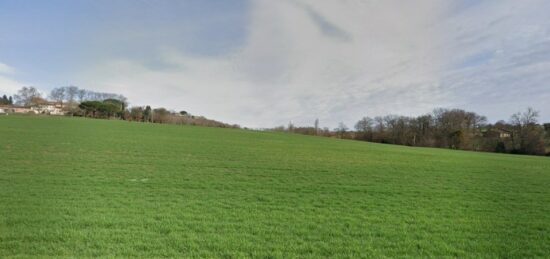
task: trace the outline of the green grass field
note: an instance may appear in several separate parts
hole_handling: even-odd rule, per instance
[[[0,257],[220,257],[229,258],[252,257],[288,258],[361,257],[550,257],[550,159],[546,157],[519,156],[397,146],[279,133],[74,118],[0,115]]]

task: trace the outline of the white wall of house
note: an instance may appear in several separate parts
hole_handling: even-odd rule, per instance
[[[58,115],[62,115],[65,113],[59,108],[55,106],[57,105],[38,105],[40,106],[31,107],[32,111],[39,114],[45,113],[43,114]]]

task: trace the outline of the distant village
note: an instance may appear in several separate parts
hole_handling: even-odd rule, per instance
[[[3,95],[0,99],[0,114],[8,114],[12,113],[25,114],[64,115],[79,115],[86,116],[81,106],[87,103],[102,103],[104,107],[95,107],[98,108],[104,108],[108,106],[107,103],[117,102],[119,111],[123,111],[127,105],[127,99],[122,95],[118,94],[97,92],[79,88],[75,86],[70,86],[55,88],[51,90],[49,94],[44,94],[36,88],[31,86],[30,87],[24,86],[17,93],[12,96]],[[98,111],[94,111],[94,115],[99,115]]]
[[[192,115],[185,111],[178,112],[161,107],[157,108],[153,108],[149,106],[135,106],[129,107],[126,96],[118,94],[99,92],[82,89],[75,86],[66,86],[52,89],[48,95],[46,96],[35,87],[22,87],[14,96],[9,96],[3,95],[0,99],[0,115],[17,114],[64,115],[108,119],[116,119],[130,121],[170,124],[191,125],[196,125],[212,127],[239,128],[239,125],[233,125],[210,119],[200,116]]]
[[[64,115],[63,107],[62,103],[45,101],[47,102],[36,104],[31,105],[33,106],[21,106],[9,104],[0,105],[0,114],[18,113],[23,114],[36,114],[59,115]]]

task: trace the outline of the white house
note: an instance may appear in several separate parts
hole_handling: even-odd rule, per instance
[[[38,114],[61,115],[65,114],[64,113],[62,109],[62,105],[60,103],[50,102],[46,102],[48,103],[41,104],[34,106],[31,107],[31,110]]]

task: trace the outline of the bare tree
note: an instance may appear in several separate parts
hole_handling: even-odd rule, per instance
[[[131,120],[138,121],[143,121],[144,115],[144,111],[143,107],[132,107],[130,110],[130,116]]]
[[[124,95],[120,94],[119,95],[115,97],[117,98],[113,98],[119,100],[122,104],[123,105],[122,109],[125,110],[127,106],[128,108],[128,103],[127,99]]]
[[[65,88],[55,88],[51,90],[50,94],[50,98],[55,101],[61,103],[61,107],[63,108],[63,101],[65,98]]]
[[[171,113],[166,109],[161,107],[162,108],[157,108],[153,109],[153,120],[151,120],[155,123],[167,123],[170,118],[169,118]]]
[[[75,107],[75,100],[77,95],[79,91],[78,87],[74,86],[66,86],[68,87],[64,87],[65,95],[67,102],[69,108],[71,109]]]
[[[294,130],[294,125],[291,120],[288,125],[287,130],[289,132],[293,132]]]
[[[26,88],[26,86],[18,90],[18,95],[14,95],[14,98],[17,104],[27,106],[36,104],[37,101],[42,99],[42,95],[41,94],[36,88],[31,86]]]
[[[544,129],[539,125],[537,123],[537,119],[539,115],[539,112],[530,107],[525,112],[521,113],[519,112],[511,116],[510,122],[513,126],[512,141],[514,149],[513,151],[526,154],[535,154],[539,155],[545,153]]]
[[[340,122],[338,126],[335,130],[337,132],[337,136],[340,138],[345,138],[348,128],[343,122]]]
[[[80,103],[84,101],[85,101],[87,94],[88,96],[88,91],[84,89],[79,89],[77,93],[78,100]]]
[[[374,121],[372,118],[368,117],[364,117],[356,123],[355,128],[358,133],[359,133],[358,137],[361,139],[366,140],[372,140],[372,133],[373,129]]]

